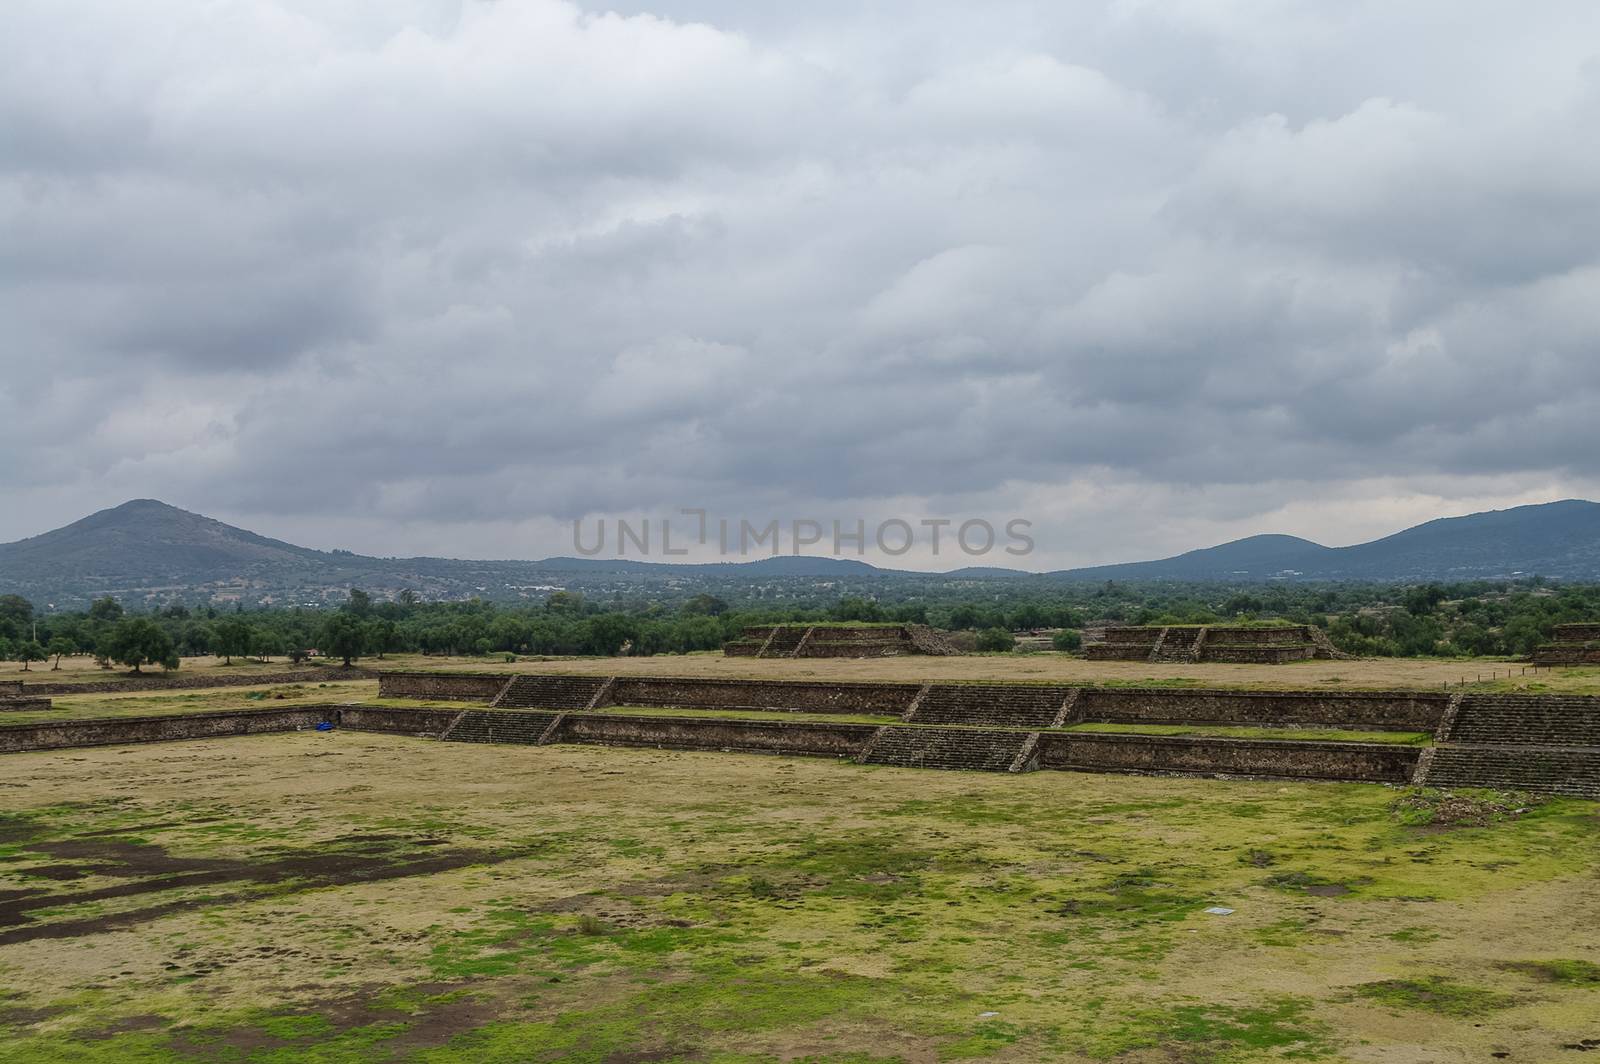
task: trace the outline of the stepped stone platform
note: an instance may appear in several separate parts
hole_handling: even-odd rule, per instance
[[[31,712],[49,710],[53,707],[53,699],[40,697],[0,697],[0,713],[19,712]]]
[[[800,720],[673,717],[555,710],[417,708],[349,705],[261,709],[0,725],[0,753],[263,734],[324,726],[464,743],[491,743],[529,746],[562,743],[829,757],[887,766],[997,772],[1051,770],[1426,784],[1431,786],[1518,789],[1600,800],[1600,746],[1574,744],[1592,738],[1586,727],[1561,723],[1537,734],[1548,744],[1448,741],[1430,748],[1403,744],[1285,739],[1247,739],[904,723],[874,724]],[[1501,740],[1475,706],[1457,706],[1459,713],[1442,728],[1451,736],[1487,734]]]
[[[1345,659],[1351,656],[1335,649],[1321,630],[1311,625],[1265,627],[1208,625],[1204,626],[1111,626],[1103,629],[1098,640],[1085,646],[1084,653],[1089,660],[1143,661],[1153,663],[1187,663],[1208,662],[1274,664],[1313,659]]]
[[[938,630],[922,625],[773,625],[745,627],[740,638],[724,644],[724,655],[763,658],[864,658],[912,655],[951,655],[959,653]]]
[[[470,701],[489,708],[334,705],[0,725],[0,753],[301,730],[326,722],[338,727],[472,743],[577,743],[850,758],[873,764],[992,771],[1029,771],[1035,768],[1342,780],[1526,789],[1600,799],[1600,697],[1398,692],[1252,691],[1009,684],[822,683],[806,681],[389,672],[380,677],[380,695]],[[1073,731],[1061,729],[1080,723],[1324,727],[1433,733],[1435,745]],[[622,706],[747,709],[758,719],[654,715]],[[785,712],[844,713],[878,719],[874,722],[775,719]]]
[[[1600,623],[1574,623],[1555,626],[1551,643],[1541,645],[1535,649],[1530,658],[1533,663],[1543,665],[1600,665]]]

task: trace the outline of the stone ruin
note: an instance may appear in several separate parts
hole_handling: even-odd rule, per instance
[[[1351,656],[1336,649],[1321,630],[1311,625],[1274,626],[1270,627],[1210,625],[1183,625],[1179,626],[1113,626],[1105,628],[1101,639],[1084,646],[1086,659],[1100,661],[1141,661],[1153,663],[1185,663],[1208,662],[1275,664],[1314,659],[1347,659]]]
[[[960,653],[939,630],[923,625],[801,625],[746,626],[740,638],[724,644],[724,655],[765,658],[869,658],[910,655],[954,655]]]
[[[1533,663],[1543,665],[1600,665],[1600,623],[1569,623],[1555,626],[1551,643],[1541,645],[1535,649],[1531,657]]]

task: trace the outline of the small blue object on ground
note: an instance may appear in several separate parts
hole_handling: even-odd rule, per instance
[[[315,725],[315,730],[320,731],[328,731],[333,730],[335,726],[332,722],[324,721]]]

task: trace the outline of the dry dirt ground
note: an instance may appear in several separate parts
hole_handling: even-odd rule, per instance
[[[1354,661],[1311,661],[1279,665],[1095,662],[1056,652],[939,657],[911,656],[874,659],[773,659],[729,658],[716,651],[683,655],[610,658],[521,659],[508,664],[501,658],[450,658],[403,655],[364,664],[378,668],[506,672],[559,672],[596,675],[663,675],[851,681],[991,681],[1298,689],[1400,689],[1439,690],[1483,677],[1483,689],[1524,689],[1600,694],[1600,667],[1539,670],[1503,659],[1366,659]]]
[[[1585,1060],[1583,1046],[1600,1042],[1600,809],[1588,802],[1552,801],[1483,828],[1410,827],[1390,808],[1399,792],[1378,786],[1208,781],[1049,773],[1009,776],[872,768],[815,760],[580,747],[484,747],[333,731],[5,756],[0,762],[0,1062],[329,1061],[1008,1061],[1235,1062],[1291,1060],[1412,1062]]]
[[[1464,682],[1474,689],[1521,690],[1600,694],[1600,666],[1540,669],[1505,659],[1414,659],[1376,658],[1353,661],[1312,661],[1278,665],[1097,662],[1055,652],[937,657],[915,656],[873,659],[768,659],[730,658],[717,651],[691,654],[609,658],[557,658],[523,657],[507,662],[504,655],[447,657],[412,654],[362,659],[358,664],[365,668],[484,672],[558,672],[595,675],[657,675],[857,681],[986,681],[1083,684],[1156,685],[1273,689],[1455,689]],[[14,668],[0,676],[30,683],[101,682],[128,678],[127,671],[99,669],[88,657],[64,659],[58,672],[39,662],[26,674]],[[213,657],[185,658],[177,675],[229,677],[279,673],[300,668],[281,658],[267,663],[237,659],[230,666]],[[160,677],[159,668],[145,674]]]

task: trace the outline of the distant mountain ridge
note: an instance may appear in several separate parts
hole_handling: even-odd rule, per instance
[[[1600,580],[1600,504],[1581,500],[1567,500],[1434,520],[1364,544],[1333,548],[1292,536],[1258,535],[1160,560],[1066,570],[1052,575],[1073,579],[1233,581],[1287,578],[1364,581],[1455,580],[1535,574],[1566,579]]]
[[[941,574],[887,570],[856,559],[787,555],[744,562],[674,563],[596,558],[551,558],[538,561],[376,558],[343,551],[321,551],[270,538],[152,500],[142,498],[91,515],[65,527],[0,546],[0,593],[18,593],[42,604],[78,604],[105,593],[132,600],[203,599],[277,603],[316,602],[356,585],[381,594],[409,589],[427,598],[516,598],[559,584],[617,589],[651,582],[911,579],[952,581],[1021,580],[1047,581],[1134,580],[1253,582],[1278,579],[1363,581],[1460,580],[1537,574],[1567,580],[1600,580],[1600,503],[1572,500],[1439,519],[1363,544],[1334,548],[1293,536],[1262,534],[1158,560],[1037,573],[975,565]]]

